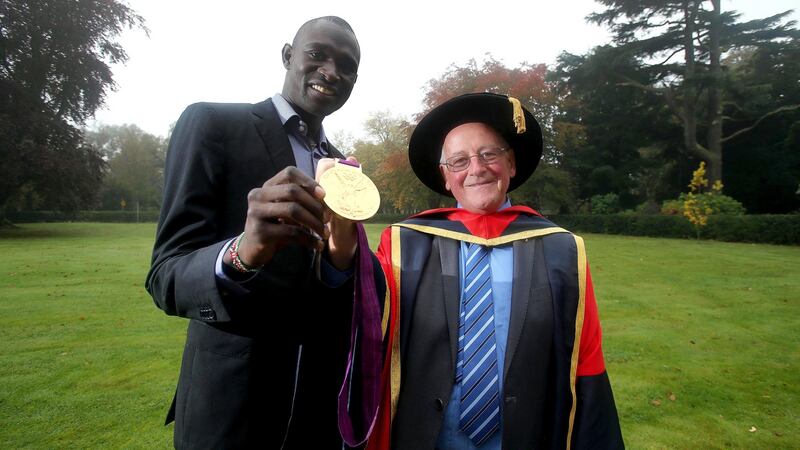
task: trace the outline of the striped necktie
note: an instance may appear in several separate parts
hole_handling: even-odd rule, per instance
[[[499,374],[496,347],[489,250],[485,247],[477,244],[471,244],[467,251],[465,269],[464,289],[459,324],[458,361],[456,371],[456,381],[461,383],[459,428],[478,447],[495,433],[500,426]]]

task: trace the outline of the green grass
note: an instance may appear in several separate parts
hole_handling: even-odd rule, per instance
[[[625,437],[631,448],[799,448],[800,388],[798,384],[800,289],[800,248],[746,244],[592,235],[585,237],[604,331],[604,349]]]
[[[628,448],[742,448],[787,449],[800,447],[800,385],[797,374],[800,370],[800,248],[759,245],[595,235],[585,235],[604,332],[604,349]],[[154,224],[63,223],[30,225],[0,231],[0,343],[0,448],[170,448],[172,428],[161,425],[177,381],[186,320],[166,316],[156,308],[143,287],[154,234]],[[382,225],[367,225],[371,242],[375,244]]]

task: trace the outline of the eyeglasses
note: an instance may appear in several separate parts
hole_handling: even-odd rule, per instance
[[[487,165],[493,164],[497,161],[501,154],[509,150],[508,148],[495,147],[491,147],[480,151],[477,155],[467,156],[460,155],[447,159],[444,163],[440,163],[446,166],[450,172],[459,172],[468,168],[473,157],[477,157],[482,164]]]

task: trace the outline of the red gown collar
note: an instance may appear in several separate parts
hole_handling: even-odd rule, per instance
[[[441,208],[428,210],[413,216],[413,218],[425,217],[433,215],[437,215],[442,216],[452,221],[458,221],[464,224],[471,234],[486,239],[498,238],[511,222],[512,222],[521,214],[534,215],[541,216],[538,212],[526,206],[512,206],[490,214],[479,214],[468,211],[462,208]]]

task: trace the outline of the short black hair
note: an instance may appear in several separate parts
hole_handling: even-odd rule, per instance
[[[295,46],[298,39],[305,30],[316,23],[320,21],[325,21],[330,22],[339,26],[343,28],[351,33],[355,36],[354,31],[348,22],[340,17],[336,16],[323,16],[308,20],[301,26],[296,33],[291,46]]]

